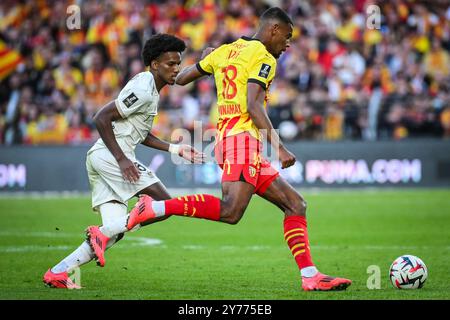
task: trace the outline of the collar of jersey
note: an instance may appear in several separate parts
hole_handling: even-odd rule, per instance
[[[253,38],[245,36],[242,36],[241,39],[248,41],[257,41],[261,42],[262,41],[256,38]]]
[[[260,42],[265,48],[265,46],[261,41],[260,39],[247,37],[248,36],[243,36],[240,38],[246,41],[256,41]],[[274,56],[268,52],[266,47],[266,50],[268,53],[269,54],[272,56]]]

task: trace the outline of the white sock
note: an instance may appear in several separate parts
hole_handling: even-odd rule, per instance
[[[165,202],[163,201],[153,201],[152,204],[152,208],[155,213],[156,216],[159,217],[164,216],[165,214]]]
[[[68,272],[75,268],[87,263],[93,259],[94,254],[89,244],[85,241],[74,251],[68,256],[50,270],[55,273]]]
[[[315,276],[318,272],[318,269],[314,266],[309,266],[311,267],[302,268],[301,271],[301,276],[304,277],[311,277]]]
[[[123,216],[118,218],[113,221],[109,222],[109,224],[101,226],[99,229],[105,235],[110,238],[114,236],[116,236],[121,233],[124,233],[128,231],[127,224],[128,214],[127,216]]]

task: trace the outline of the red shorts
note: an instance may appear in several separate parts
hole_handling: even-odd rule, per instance
[[[222,182],[231,181],[243,181],[255,186],[255,193],[262,195],[270,185],[279,175],[278,171],[271,166],[270,162],[261,156],[262,147],[262,143],[248,133],[242,133],[240,134],[228,137],[217,143],[215,147],[215,157],[220,167],[223,169]]]

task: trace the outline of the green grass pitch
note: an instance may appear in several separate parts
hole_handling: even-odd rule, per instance
[[[303,192],[308,204],[309,231],[313,260],[323,273],[351,278],[354,283],[344,292],[302,292],[299,273],[289,250],[283,239],[283,215],[276,207],[255,196],[241,222],[235,226],[183,217],[174,217],[129,234],[112,249],[106,252],[107,264],[103,269],[93,263],[83,266],[80,274],[83,290],[61,290],[46,288],[41,281],[43,273],[78,246],[84,238],[84,228],[91,224],[100,224],[100,217],[90,212],[90,198],[31,199],[21,198],[0,198],[0,299],[211,299],[300,299],[450,299],[450,190],[434,190],[366,191],[349,191]],[[403,254],[411,254],[420,257],[428,266],[429,278],[421,290],[397,290],[392,287],[388,278],[388,269],[393,260]],[[382,288],[369,290],[367,284],[369,277],[368,266],[379,266]]]

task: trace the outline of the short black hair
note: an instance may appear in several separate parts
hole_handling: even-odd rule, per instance
[[[291,19],[285,11],[278,7],[272,7],[264,11],[260,17],[260,20],[264,21],[265,20],[275,19],[285,23],[293,25],[293,23]]]
[[[166,52],[183,52],[186,48],[184,41],[172,35],[166,34],[157,34],[150,37],[145,43],[144,47],[142,51],[142,55],[143,61],[145,66],[149,66],[153,60],[157,59],[160,55]]]

